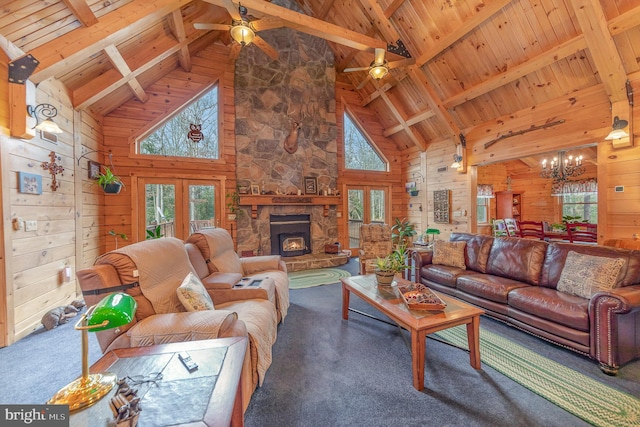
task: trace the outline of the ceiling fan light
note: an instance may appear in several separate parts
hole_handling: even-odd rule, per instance
[[[379,80],[385,77],[388,73],[389,72],[388,67],[386,64],[377,64],[379,65],[372,64],[369,69],[369,73],[372,78],[376,80]]]
[[[230,29],[230,34],[232,38],[242,46],[245,46],[251,43],[255,37],[255,32],[246,21],[241,21],[234,23]]]

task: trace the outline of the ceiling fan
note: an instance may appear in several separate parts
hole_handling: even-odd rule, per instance
[[[254,20],[249,20],[247,9],[240,4],[237,9],[231,0],[224,2],[225,6],[232,19],[232,24],[206,23],[194,23],[194,28],[201,30],[229,31],[232,38],[243,47],[252,43],[262,50],[273,59],[278,59],[279,56],[276,50],[257,34],[258,31],[282,27],[283,23],[279,19],[269,18]]]
[[[373,79],[378,81],[385,77],[389,72],[390,69],[408,65],[415,63],[415,59],[410,57],[410,56],[406,59],[389,62],[385,59],[386,49],[379,48],[375,48],[374,61],[367,67],[357,67],[347,68],[342,71],[346,72],[363,71],[368,71],[368,74],[366,78],[358,87],[359,90],[366,84],[369,79]]]

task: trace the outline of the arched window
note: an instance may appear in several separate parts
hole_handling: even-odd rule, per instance
[[[170,157],[187,157],[205,159],[219,159],[218,118],[218,89],[216,85],[213,88],[179,112],[148,136],[138,141],[138,154]]]
[[[387,163],[377,151],[368,139],[345,111],[344,116],[344,142],[345,164],[345,169],[352,169],[376,171],[387,171],[388,167]]]

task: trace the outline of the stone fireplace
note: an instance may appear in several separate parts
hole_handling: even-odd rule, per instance
[[[254,45],[242,47],[235,68],[236,143],[237,185],[248,188],[257,185],[261,194],[270,195],[305,193],[304,177],[316,177],[318,192],[337,189],[337,133],[335,103],[335,74],[333,54],[324,40],[286,28],[260,31],[260,36],[279,52],[279,60],[273,60]],[[237,222],[238,251],[252,251],[257,254],[271,254],[281,245],[270,229],[270,215],[308,215],[310,220],[310,239],[307,250],[314,254],[323,252],[324,245],[338,240],[336,210],[333,205],[325,217],[322,206],[269,205],[258,207],[257,215],[242,215]],[[303,13],[293,0],[273,0],[273,3]],[[290,143],[297,125],[297,149],[292,150]]]

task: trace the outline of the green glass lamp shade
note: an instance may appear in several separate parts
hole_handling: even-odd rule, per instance
[[[87,324],[89,331],[96,332],[114,328],[128,324],[132,321],[137,307],[135,299],[126,293],[113,293],[101,300],[95,307],[92,312],[88,314]]]

